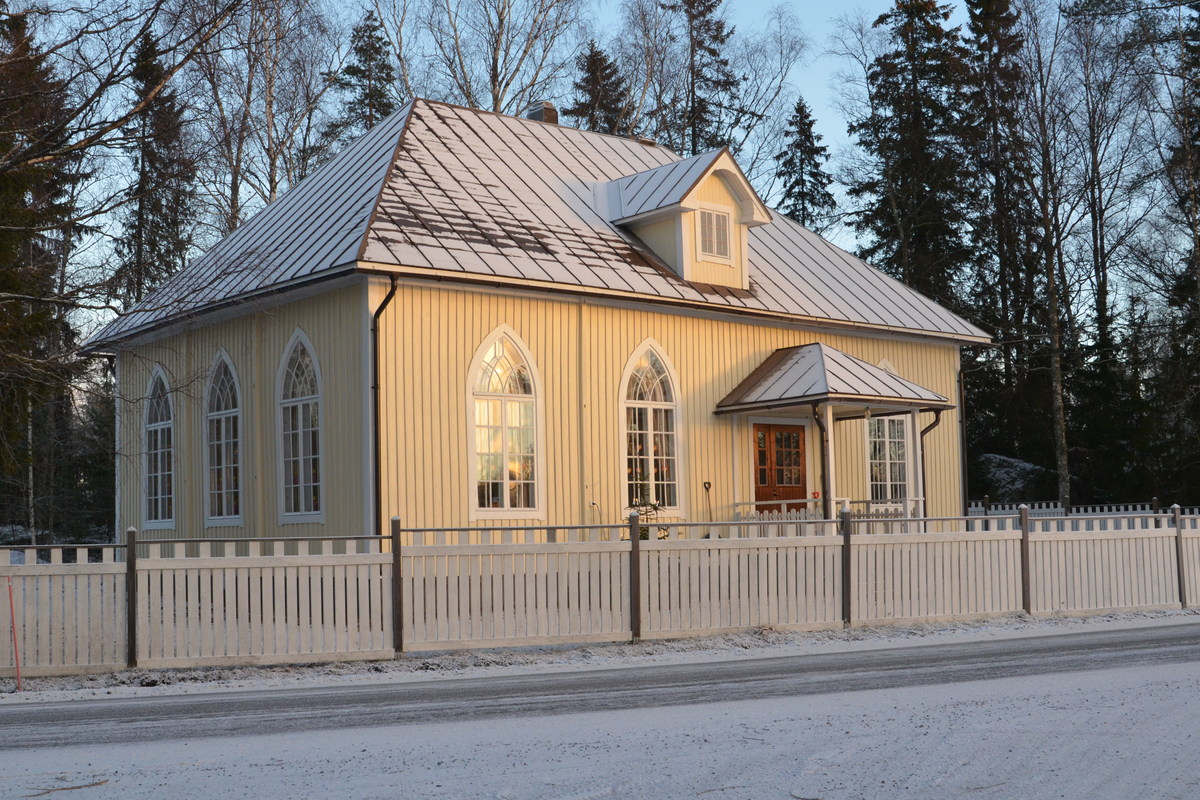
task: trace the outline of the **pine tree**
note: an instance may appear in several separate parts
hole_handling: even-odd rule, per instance
[[[129,132],[133,145],[133,156],[136,178],[130,190],[124,217],[124,232],[116,246],[120,262],[109,288],[110,295],[128,307],[142,300],[150,291],[184,266],[192,240],[194,219],[193,202],[196,168],[186,136],[184,114],[173,91],[165,90],[150,98],[150,93],[163,82],[164,73],[153,38],[146,34],[140,42],[136,65],[132,75],[137,96],[147,104]]]
[[[828,149],[820,143],[822,137],[814,131],[814,121],[805,100],[801,96],[797,101],[785,132],[786,148],[775,156],[777,168],[775,177],[783,182],[779,210],[804,226],[811,227],[837,205],[828,188],[833,178],[822,168],[829,158]]]
[[[396,79],[392,55],[382,25],[372,11],[368,13],[353,30],[351,38],[350,62],[339,74],[333,77],[333,86],[347,94],[341,117],[330,124],[324,131],[324,139],[334,146],[371,129],[397,108],[392,94]]]
[[[579,127],[592,131],[611,134],[627,134],[631,132],[631,100],[627,83],[621,76],[617,65],[593,39],[589,43],[587,50],[577,58],[576,65],[579,76],[572,86],[576,93],[574,105],[563,110],[563,115],[577,121]]]
[[[875,27],[887,29],[893,49],[874,58],[867,75],[872,99],[870,114],[849,127],[876,168],[851,183],[848,194],[864,203],[854,227],[870,241],[862,250],[863,257],[906,284],[949,307],[962,309],[960,287],[971,259],[965,215],[970,204],[972,188],[962,141],[962,112],[965,107],[966,55],[957,30],[944,27],[951,10],[931,0],[897,0],[895,8],[875,21]]]
[[[666,11],[683,14],[686,53],[682,105],[674,114],[663,114],[663,109],[657,110],[666,118],[674,117],[675,123],[686,138],[683,143],[691,156],[730,144],[720,127],[722,108],[733,104],[740,82],[722,51],[734,32],[718,15],[723,0],[670,0],[660,5]]]

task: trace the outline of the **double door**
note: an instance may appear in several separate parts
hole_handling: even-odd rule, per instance
[[[807,486],[804,426],[790,425],[760,424],[754,425],[755,465],[755,497],[759,511],[788,511],[801,510],[807,507],[802,501],[807,498]]]

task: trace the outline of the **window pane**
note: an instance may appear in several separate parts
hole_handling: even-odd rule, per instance
[[[730,221],[728,215],[722,214],[715,214],[715,254],[724,257],[728,257],[730,253],[729,248],[729,227]]]

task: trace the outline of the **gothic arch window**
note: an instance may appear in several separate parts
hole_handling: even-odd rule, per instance
[[[539,505],[539,440],[536,380],[528,359],[511,332],[498,332],[480,349],[472,379],[472,400],[474,509],[481,512],[497,512],[538,509]]]
[[[623,409],[625,434],[627,503],[630,507],[655,503],[665,509],[680,508],[677,393],[668,366],[653,346],[645,345],[631,361],[624,387]]]
[[[206,395],[206,414],[205,419],[207,470],[207,519],[227,524],[240,522],[241,453],[240,448],[241,432],[240,395],[235,375],[227,357],[223,352],[218,357],[210,378]]]
[[[173,494],[174,463],[173,442],[173,411],[167,382],[161,370],[156,368],[152,376],[148,392],[145,419],[145,520],[148,527],[169,527],[174,521]]]
[[[321,383],[319,365],[313,353],[311,344],[301,331],[297,331],[285,352],[279,382],[280,441],[279,445],[281,472],[281,511],[284,521],[318,521],[323,509],[322,497]]]

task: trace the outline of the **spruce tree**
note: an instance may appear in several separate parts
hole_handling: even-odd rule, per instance
[[[0,173],[0,443],[0,523],[21,524],[33,530],[42,527],[42,492],[46,479],[40,470],[47,443],[56,439],[54,425],[73,374],[65,355],[73,343],[73,333],[58,303],[63,247],[57,231],[64,229],[72,211],[66,190],[72,179],[70,165],[63,158],[37,161],[58,138],[68,118],[66,86],[56,75],[45,52],[34,43],[25,14],[3,14],[0,23],[0,152],[24,151],[26,165],[7,169]]]
[[[730,144],[721,130],[721,113],[736,97],[740,83],[723,51],[734,31],[719,16],[722,0],[667,0],[660,6],[665,10],[683,15],[685,52],[682,106],[670,114],[659,108],[659,114],[664,118],[674,118],[674,123],[686,138],[681,143],[689,154],[693,155]]]
[[[141,40],[132,77],[137,97],[147,104],[129,131],[133,144],[135,179],[130,189],[123,222],[124,232],[117,244],[119,266],[110,284],[110,295],[128,307],[142,300],[150,291],[184,266],[192,242],[194,218],[193,202],[196,168],[186,136],[184,113],[172,90],[163,90],[151,98],[150,93],[163,82],[164,72],[154,40],[147,34]]]
[[[573,105],[563,110],[563,115],[577,121],[578,126],[586,130],[611,134],[629,134],[631,126],[631,102],[627,82],[620,76],[617,64],[597,44],[594,39],[589,42],[588,49],[577,58],[576,65],[579,75],[573,85],[576,95]]]
[[[957,29],[945,28],[951,9],[932,0],[897,0],[894,9],[878,18],[874,25],[887,31],[891,49],[876,57],[867,71],[872,111],[848,128],[876,167],[850,184],[849,194],[863,203],[854,227],[868,239],[860,254],[881,269],[942,304],[961,311],[960,287],[972,255],[965,235],[972,188],[963,146],[963,110],[966,104],[967,57]]]
[[[368,131],[397,109],[393,94],[396,79],[392,56],[382,25],[371,11],[352,31],[349,64],[332,79],[335,87],[345,93],[346,97],[341,116],[324,129],[324,137],[331,147]]]
[[[972,249],[976,256],[965,297],[971,319],[995,336],[997,347],[964,351],[963,376],[971,412],[967,417],[967,451],[977,455],[995,453],[1045,465],[1053,462],[1045,410],[1048,387],[1044,335],[1038,320],[1036,244],[1039,235],[1027,185],[1031,154],[1021,132],[1020,109],[1023,74],[1019,65],[1022,43],[1018,16],[1010,0],[968,0],[969,103],[966,107],[965,144],[970,154],[969,170],[978,179],[977,201],[969,210]],[[969,475],[969,484],[978,486],[977,475]]]
[[[783,182],[779,208],[785,214],[806,227],[811,227],[837,205],[828,188],[833,178],[822,169],[829,158],[828,149],[820,143],[822,137],[814,131],[814,121],[805,100],[801,96],[797,101],[785,133],[786,148],[775,156],[776,168],[775,177]]]

